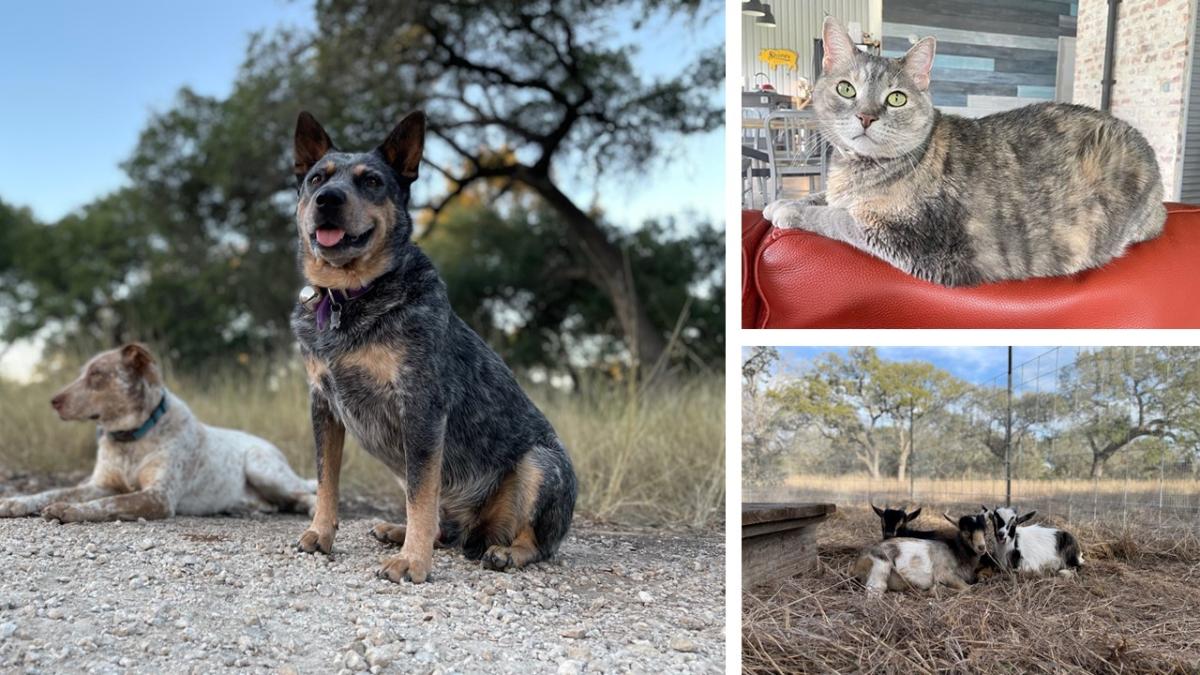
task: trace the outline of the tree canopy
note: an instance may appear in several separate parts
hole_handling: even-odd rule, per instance
[[[927,477],[1003,476],[1006,448],[1016,477],[1102,478],[1113,464],[1126,476],[1200,475],[1200,349],[1191,347],[1138,348],[1081,350],[1073,361],[1061,367],[1044,387],[1017,390],[1012,397],[1011,445],[1007,444],[1008,405],[1006,388],[968,383],[926,361],[897,362],[882,359],[873,348],[852,348],[846,356],[828,352],[808,363],[802,373],[759,377],[753,391],[744,385],[744,400],[771,400],[775,405],[753,408],[770,411],[754,428],[754,445],[742,450],[760,478],[790,470],[819,473],[864,473],[876,479],[889,474],[903,480],[911,470]],[[774,449],[764,470],[760,448]]]

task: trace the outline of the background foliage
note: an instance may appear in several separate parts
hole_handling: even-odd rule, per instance
[[[667,361],[681,369],[719,369],[723,346],[723,236],[711,223],[612,223],[597,207],[577,204],[567,195],[566,182],[592,184],[611,172],[626,172],[651,185],[657,160],[679,136],[712,129],[720,124],[721,45],[711,45],[672,77],[650,78],[636,71],[630,57],[646,14],[681,32],[694,29],[698,17],[721,9],[717,3],[565,2],[509,2],[369,3],[364,0],[318,0],[315,33],[282,30],[253,37],[230,95],[219,99],[182,88],[171,108],[152,117],[123,167],[129,183],[55,223],[40,223],[26,210],[0,202],[0,318],[5,342],[38,335],[59,351],[87,351],[134,339],[148,341],[182,370],[199,371],[234,354],[274,356],[292,346],[286,318],[301,282],[295,268],[290,136],[298,109],[314,111],[342,148],[374,148],[405,111],[424,107],[433,121],[417,196],[425,233],[421,241],[449,282],[453,306],[517,368],[581,377],[584,371]]]
[[[783,372],[769,348],[754,348],[745,354],[743,383],[744,469],[750,482],[776,482],[788,474],[864,474],[872,478],[893,477],[903,482],[911,470],[923,478],[965,479],[1003,476],[1008,405],[1004,383],[983,385],[964,381],[926,361],[897,362],[881,359],[873,348],[852,348],[845,357],[831,352],[812,360],[798,373]],[[1018,390],[1012,399],[1011,456],[1014,477],[1032,479],[1103,478],[1113,473],[1127,479],[1200,478],[1200,347],[1106,347],[1084,351],[1052,373],[1040,390]]]

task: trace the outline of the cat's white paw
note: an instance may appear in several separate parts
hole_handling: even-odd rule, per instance
[[[791,229],[803,227],[805,211],[811,207],[801,201],[793,200],[778,200],[765,207],[763,214],[764,218],[778,228]]]

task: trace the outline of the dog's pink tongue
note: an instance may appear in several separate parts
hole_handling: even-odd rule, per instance
[[[344,230],[336,228],[321,228],[316,230],[316,236],[317,240],[320,245],[328,247],[337,245],[343,238],[345,234]]]

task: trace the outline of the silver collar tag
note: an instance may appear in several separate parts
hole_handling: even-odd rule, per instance
[[[326,289],[331,305],[330,325],[331,329],[336,330],[340,327],[340,316],[342,308],[342,305],[338,303],[331,289]]]

